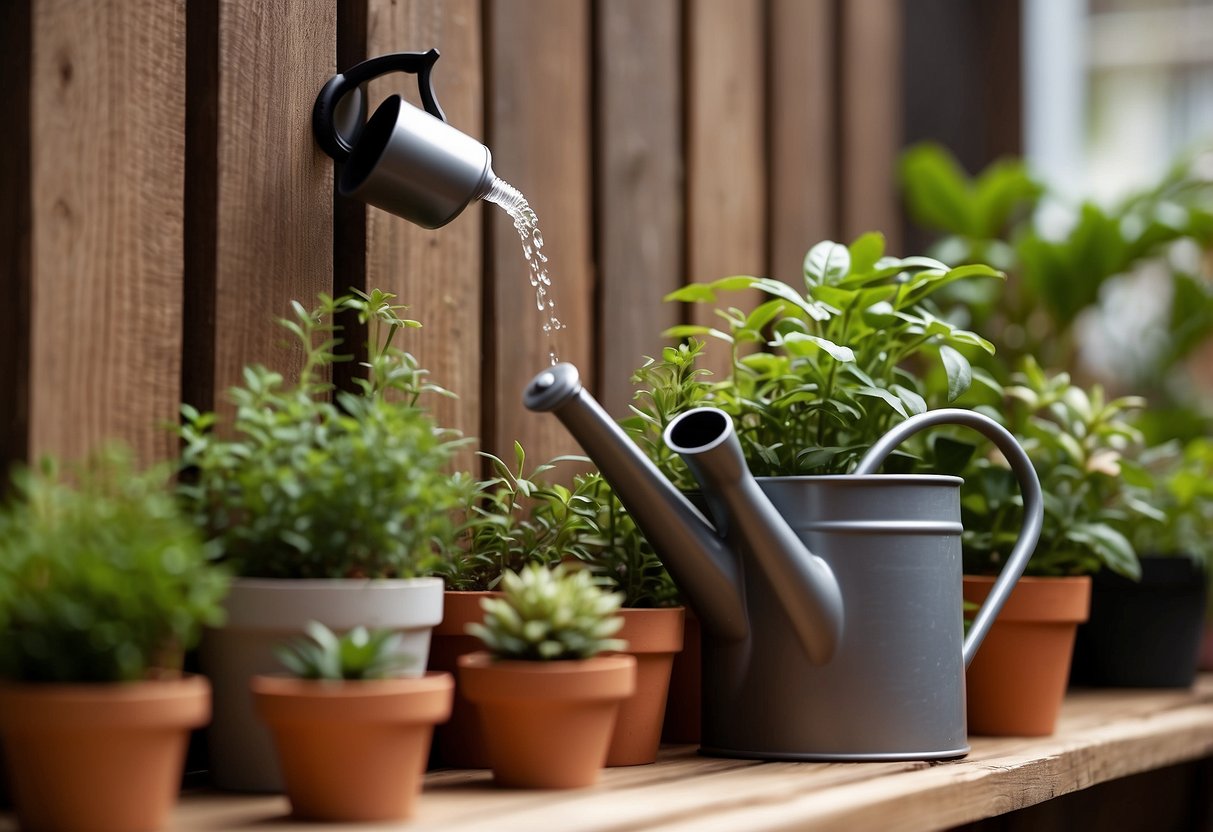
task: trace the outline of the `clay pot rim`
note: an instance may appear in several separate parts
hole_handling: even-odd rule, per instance
[[[618,613],[624,620],[624,625],[615,636],[628,641],[628,647],[621,652],[629,654],[676,653],[682,650],[685,624],[685,608],[681,606],[652,608],[623,608]]]
[[[163,725],[179,725],[199,728],[208,721],[211,709],[211,685],[207,678],[198,674],[183,674],[173,678],[104,683],[47,683],[0,680],[0,731],[53,730],[75,731],[102,727],[102,722],[93,712],[94,708],[105,708],[104,726],[153,727]]]
[[[543,661],[513,660],[497,660],[486,650],[458,656],[460,690],[469,701],[520,699],[553,701],[622,699],[634,694],[636,681],[636,659],[632,655],[620,653],[600,654],[587,659]]]
[[[1081,623],[1089,617],[1092,578],[1088,575],[1076,576],[1024,576],[1019,579],[998,616],[996,621],[1043,622],[1047,621]],[[965,599],[982,604],[997,577],[981,575],[963,575]]]
[[[454,680],[450,673],[431,671],[420,677],[399,677],[390,679],[341,681],[300,679],[295,677],[274,675],[256,675],[249,681],[257,712],[266,722],[303,720],[312,721],[422,723],[441,722],[449,716],[454,689]]]
[[[443,592],[443,620],[434,627],[433,634],[439,636],[468,636],[465,630],[466,624],[481,621],[484,615],[479,602],[484,598],[502,597],[503,593],[495,590],[448,590]]]

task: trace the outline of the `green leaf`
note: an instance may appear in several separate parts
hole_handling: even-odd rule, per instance
[[[809,250],[804,259],[803,267],[806,285],[834,284],[847,275],[851,268],[850,255],[846,246],[827,240],[816,244]]]
[[[850,269],[851,274],[861,274],[871,271],[879,259],[883,256],[885,248],[885,240],[884,235],[878,232],[867,232],[859,237],[849,245]]]
[[[912,147],[902,155],[899,167],[900,177],[911,217],[918,223],[924,226],[960,235],[973,236],[979,232],[971,186],[966,175],[952,156],[939,145],[924,143]]]
[[[969,389],[972,383],[972,369],[968,359],[952,347],[942,344],[939,349],[940,357],[946,373],[948,385],[947,398],[949,402],[954,401]]]

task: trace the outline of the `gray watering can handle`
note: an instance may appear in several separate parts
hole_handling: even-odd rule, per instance
[[[913,416],[890,430],[864,455],[854,474],[872,474],[877,472],[889,453],[910,436],[926,428],[946,424],[953,424],[972,428],[990,439],[1006,458],[1019,483],[1024,502],[1024,521],[1018,538],[1002,570],[982,606],[972,621],[963,646],[964,665],[968,666],[1022,573],[1037,544],[1043,524],[1043,501],[1039,479],[1029,458],[1012,434],[994,420],[974,411],[953,408],[930,411]]]

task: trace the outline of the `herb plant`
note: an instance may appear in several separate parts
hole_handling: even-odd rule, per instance
[[[549,569],[538,563],[530,563],[519,572],[505,572],[501,582],[502,598],[483,598],[484,622],[468,624],[468,633],[482,640],[496,659],[552,661],[589,658],[601,652],[626,649],[626,642],[611,637],[622,627],[624,621],[616,615],[623,599],[621,595],[605,592],[587,570],[571,570],[559,564]]]
[[[704,284],[690,284],[670,294],[667,299],[714,305],[725,327],[675,326],[665,334],[680,338],[710,338],[725,344],[731,357],[728,377],[714,381],[696,376],[692,361],[700,348],[693,344],[684,351],[664,353],[662,362],[641,367],[636,417],[625,424],[642,446],[655,447],[660,429],[674,411],[698,402],[715,405],[732,415],[748,462],[755,475],[784,475],[846,473],[873,441],[896,423],[929,407],[927,398],[954,400],[972,384],[972,367],[965,351],[993,352],[990,342],[944,318],[931,299],[943,287],[977,278],[1001,277],[999,272],[980,264],[953,269],[928,257],[886,257],[883,236],[869,232],[847,246],[826,240],[812,247],[804,259],[804,294],[779,280],[739,275]],[[718,304],[720,292],[754,289],[770,298],[747,311]],[[929,361],[940,365],[944,381],[929,390],[921,378]]]
[[[1140,565],[1127,532],[1135,523],[1155,523],[1160,513],[1145,500],[1133,458],[1142,445],[1142,436],[1127,417],[1145,404],[1137,397],[1107,398],[1099,386],[1086,390],[1071,383],[1068,373],[1046,374],[1032,359],[1025,360],[1007,388],[990,387],[998,405],[978,407],[999,420],[1019,439],[1039,475],[1044,496],[1044,524],[1040,539],[1025,574],[1047,576],[1090,574],[1106,567],[1129,578],[1140,576]],[[963,473],[967,485],[962,500],[966,572],[991,573],[999,570],[1016,539],[1022,520],[1022,502],[1014,476],[1000,457],[974,456]],[[954,447],[965,443],[947,440]]]
[[[49,461],[40,472],[17,471],[8,501],[0,510],[0,648],[0,675],[17,681],[59,683],[101,683],[131,681],[158,675],[179,673],[184,651],[195,644],[202,626],[216,626],[223,620],[221,601],[227,590],[227,575],[212,562],[211,552],[174,500],[164,470],[135,471],[129,452],[111,447],[61,477]]]
[[[309,621],[305,627],[306,637],[293,640],[278,647],[274,653],[291,674],[302,679],[335,681],[378,680],[397,676],[416,662],[414,658],[399,652],[402,637],[400,633],[384,629],[369,631],[361,625],[339,637],[318,621]]]
[[[216,431],[217,416],[183,405],[181,498],[197,521],[241,576],[275,578],[354,578],[407,577],[432,571],[456,532],[452,515],[464,501],[469,482],[447,472],[454,439],[416,401],[432,390],[413,357],[391,344],[397,331],[414,323],[400,319],[389,294],[375,293],[334,298],[322,295],[318,307],[310,311],[294,301],[292,317],[281,322],[302,349],[305,364],[292,383],[261,365],[244,368],[244,384],[231,390],[236,415],[226,430]],[[368,321],[367,378],[361,380],[361,393],[333,392],[327,376],[332,364],[352,357],[337,351],[341,343],[334,315],[349,308]]]
[[[1150,505],[1160,513],[1160,522],[1136,524],[1132,538],[1138,553],[1160,556],[1186,556],[1207,570],[1213,556],[1213,441],[1202,436],[1183,444],[1173,441],[1146,451],[1140,459],[1145,476],[1139,483],[1146,491]]]
[[[493,454],[480,452],[491,464],[493,476],[476,484],[467,494],[466,519],[449,556],[438,570],[450,590],[494,590],[505,572],[519,570],[528,563],[553,564],[566,557],[587,557],[587,542],[597,535],[590,498],[543,477],[562,461],[586,461],[582,456],[562,456],[537,466],[527,475],[525,449],[516,441],[514,469]]]

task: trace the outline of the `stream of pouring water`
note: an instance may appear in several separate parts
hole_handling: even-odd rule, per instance
[[[535,289],[535,301],[537,309],[545,318],[541,329],[548,338],[553,339],[555,332],[566,327],[557,317],[555,302],[551,292],[552,284],[547,269],[548,258],[542,251],[544,243],[536,215],[523,194],[500,178],[496,178],[492,184],[489,193],[483,198],[507,211],[522,242],[523,254],[529,265],[531,286]],[[549,359],[552,366],[559,362],[554,344],[549,340]]]

